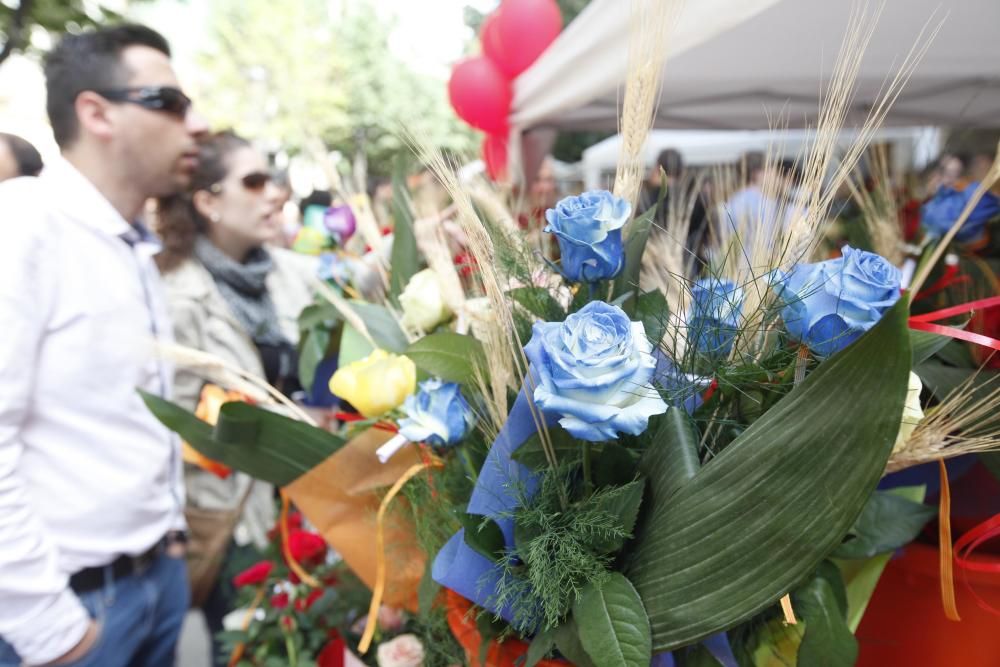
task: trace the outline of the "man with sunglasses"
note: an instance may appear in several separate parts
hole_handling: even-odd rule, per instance
[[[178,86],[164,37],[142,26],[123,25],[65,37],[46,58],[47,111],[63,157],[48,165],[38,179],[14,179],[0,185],[0,212],[8,219],[0,254],[0,497],[0,667],[19,665],[130,666],[171,667],[188,597],[183,540],[183,492],[180,456],[177,440],[145,410],[136,388],[169,397],[173,370],[153,355],[151,340],[168,338],[171,330],[152,258],[156,246],[138,220],[146,199],[185,189],[198,162],[198,138],[208,130]]]

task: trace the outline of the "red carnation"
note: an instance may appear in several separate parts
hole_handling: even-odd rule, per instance
[[[288,605],[289,601],[289,597],[287,593],[283,592],[272,596],[270,599],[270,607],[278,609],[285,609]]]
[[[346,646],[344,641],[336,631],[331,631],[331,639],[324,647],[317,657],[317,667],[344,667],[345,663],[344,657]]]
[[[295,560],[303,564],[319,564],[325,559],[327,548],[325,540],[318,534],[302,530],[297,530],[289,534],[289,549],[292,556]]]
[[[324,590],[320,588],[316,588],[311,590],[305,598],[298,598],[295,602],[295,607],[297,611],[302,612],[306,611],[311,608],[314,603],[323,595]]]
[[[233,585],[239,588],[244,586],[261,584],[265,582],[271,573],[274,567],[274,563],[267,561],[261,561],[238,574],[233,579]]]

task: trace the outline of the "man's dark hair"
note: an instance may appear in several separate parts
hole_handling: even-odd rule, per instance
[[[20,176],[37,176],[41,171],[43,167],[43,162],[41,156],[35,147],[31,143],[19,136],[7,133],[0,133],[0,139],[6,142],[10,149],[13,155],[18,168],[18,172]]]
[[[148,27],[132,24],[123,24],[78,34],[67,34],[45,58],[45,70],[47,94],[47,111],[57,144],[65,149],[77,138],[79,126],[74,103],[80,93],[87,90],[104,90],[125,87],[130,73],[121,61],[121,52],[129,46],[146,46],[170,56],[170,48],[164,37]]]
[[[658,167],[661,168],[667,177],[680,178],[683,171],[683,160],[679,151],[672,148],[668,148],[661,151],[657,158]]]

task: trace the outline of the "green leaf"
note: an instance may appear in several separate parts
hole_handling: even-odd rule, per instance
[[[625,531],[631,534],[634,529],[643,497],[645,482],[644,478],[629,483],[609,494],[602,494],[596,501],[597,506],[602,510],[620,519],[621,524]],[[625,539],[619,538],[605,538],[594,543],[594,549],[600,553],[613,553],[622,548]]]
[[[300,342],[298,365],[299,382],[303,388],[311,389],[314,382],[316,368],[325,359],[331,338],[329,331],[319,329],[315,329],[308,332]]]
[[[486,364],[484,351],[481,343],[472,336],[449,332],[440,332],[423,337],[406,348],[405,353],[417,366],[431,375],[439,377],[447,381],[470,386],[474,385],[477,369],[485,368]]]
[[[637,302],[635,314],[635,319],[643,323],[647,338],[656,346],[662,339],[666,330],[666,325],[669,314],[669,307],[663,294],[658,289],[640,295]]]
[[[634,295],[638,291],[641,260],[650,232],[656,211],[663,203],[667,190],[664,186],[660,192],[657,204],[653,206],[626,226],[625,231],[627,235],[623,243],[624,248],[625,264],[623,270],[614,281],[612,297],[617,298],[630,292]],[[630,297],[622,307],[631,317],[634,313],[636,308],[637,299]]]
[[[655,652],[670,650],[732,627],[766,609],[806,577],[840,542],[861,512],[883,472],[897,434],[906,393],[911,354],[906,324],[906,303],[902,301],[885,314],[881,322],[852,345],[828,359],[706,465],[666,501],[654,492],[646,504],[643,523],[634,542],[633,556],[626,571],[640,592],[651,622]],[[649,454],[667,456],[669,449],[652,446]],[[643,470],[655,490],[655,475]],[[656,470],[670,470],[665,464],[650,466]]]
[[[937,509],[923,504],[911,501],[889,492],[876,491],[869,499],[864,509],[850,532],[851,536],[833,552],[832,557],[852,559],[868,558],[881,553],[892,552],[910,542],[918,535],[926,523],[937,514]]]
[[[946,336],[932,333],[914,330],[909,330],[913,361],[914,366],[927,360],[949,343],[952,339]]]
[[[399,306],[398,298],[409,281],[420,269],[420,259],[414,231],[414,222],[415,218],[410,197],[403,180],[403,173],[398,169],[392,179],[393,196],[392,201],[392,209],[394,222],[393,243],[390,260],[391,266],[389,297],[394,305]]]
[[[974,376],[969,388],[978,398],[983,398],[994,389],[997,372],[992,370],[980,370],[968,367],[958,368],[945,365],[935,360],[929,360],[915,366],[913,370],[920,378],[925,387],[930,390],[938,400],[943,400],[947,395]]]
[[[514,460],[534,470],[544,470],[550,466],[543,450],[539,434],[536,432],[525,441],[511,456]],[[548,430],[557,461],[561,463],[567,463],[582,457],[582,445],[561,427],[550,427]]]
[[[469,514],[465,512],[457,512],[458,518],[465,529],[464,540],[467,545],[491,561],[498,562],[504,558],[505,546],[504,535],[496,522],[480,515]]]
[[[698,455],[699,437],[696,424],[684,410],[671,406],[662,416],[657,417],[654,424],[655,430],[651,443],[644,454],[639,466],[641,473],[651,480],[650,488],[656,507],[665,504],[670,497],[695,477],[701,466]]]
[[[805,586],[797,590],[793,595],[793,604],[797,614],[804,620],[805,632],[798,650],[798,664],[819,667],[852,667],[857,660],[858,650],[857,642],[847,625],[841,603],[842,595],[837,592],[828,576],[816,576]]]
[[[369,341],[350,325],[345,323],[342,330],[338,356],[338,368],[342,368],[369,355],[374,349]]]
[[[559,322],[566,318],[566,312],[548,289],[541,287],[529,287],[512,288],[508,293],[511,298],[529,312],[546,322]]]
[[[369,333],[379,348],[398,354],[403,352],[408,346],[408,340],[392,313],[383,306],[353,300],[349,302],[351,307],[364,321]]]
[[[585,588],[573,608],[573,617],[578,625],[580,642],[595,664],[603,666],[618,665],[625,667],[648,667],[652,657],[652,648],[649,622],[641,599],[630,581],[619,572],[613,572],[609,579],[599,586],[592,584]]]
[[[419,584],[418,591],[418,612],[423,617],[428,617],[431,613],[436,599],[442,588],[432,577],[432,561],[428,560],[427,566]]]
[[[597,488],[612,486],[622,486],[634,480],[636,476],[637,456],[632,452],[624,447],[613,442],[609,442],[594,448],[593,481]]]
[[[230,402],[222,406],[217,424],[214,428],[190,412],[171,402],[139,390],[149,410],[168,428],[177,433],[194,448],[205,456],[277,486],[285,486],[339,450],[345,441],[332,433],[291,418],[241,402]]]
[[[555,629],[555,642],[558,649],[575,667],[596,667],[581,642],[577,625],[573,617],[569,616],[566,621]]]
[[[533,667],[549,653],[555,645],[555,633],[554,628],[546,631],[538,633],[532,641],[527,652],[524,667]]]
[[[682,656],[675,656],[678,667],[724,667],[722,663],[703,645],[699,644],[688,648]]]

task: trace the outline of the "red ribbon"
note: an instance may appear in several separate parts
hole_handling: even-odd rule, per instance
[[[1000,536],[1000,513],[979,524],[964,534],[955,542],[954,549],[955,553],[954,564],[963,571],[963,579],[966,587],[981,608],[995,615],[1000,616],[1000,611],[994,608],[977,594],[968,580],[968,571],[1000,574],[1000,561],[995,560],[991,561],[970,558],[974,551],[982,544]]]
[[[971,277],[964,275],[958,275],[960,269],[955,265],[948,265],[945,270],[944,274],[935,283],[916,294],[913,300],[919,300],[936,294],[951,286],[966,283],[971,281]]]
[[[1000,306],[1000,296],[978,300],[923,314],[909,317],[909,327],[912,329],[942,335],[965,341],[996,350],[1000,350],[1000,340],[980,334],[945,325],[935,323],[941,320],[959,315],[968,314],[977,310],[984,310]]]

